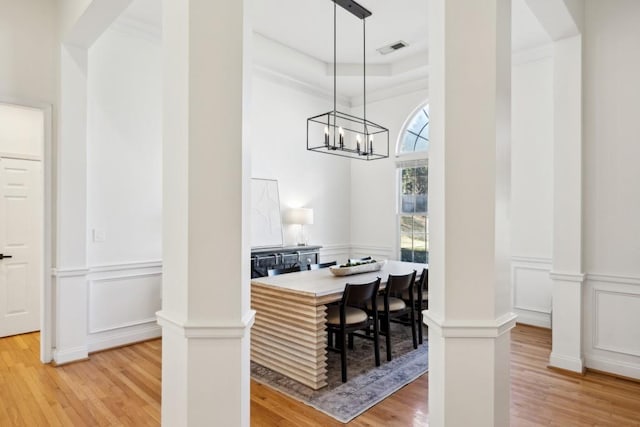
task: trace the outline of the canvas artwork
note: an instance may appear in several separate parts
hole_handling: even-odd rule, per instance
[[[252,223],[251,236],[251,247],[254,248],[279,246],[283,245],[282,223],[281,219],[278,186],[277,180],[273,180],[252,178],[251,185],[251,219]]]

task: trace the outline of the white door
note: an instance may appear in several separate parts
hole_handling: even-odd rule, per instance
[[[42,276],[42,249],[41,245],[42,227],[42,190],[41,161],[0,158],[0,252],[2,256],[0,260],[0,337],[35,331],[40,329],[40,297]]]

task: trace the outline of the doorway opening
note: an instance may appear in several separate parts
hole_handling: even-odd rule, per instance
[[[4,303],[0,307],[0,338],[8,336],[40,331],[40,358],[45,364],[51,360],[51,296],[49,275],[50,271],[50,193],[48,183],[50,183],[50,168],[51,106],[0,100],[0,294]]]

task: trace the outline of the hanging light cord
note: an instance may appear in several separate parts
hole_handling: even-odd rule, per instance
[[[366,120],[366,18],[362,18],[363,24],[363,109],[364,129],[365,147],[366,147],[368,136]]]
[[[337,32],[336,27],[337,5],[334,1],[334,58],[334,62],[333,66],[334,70],[334,124],[334,142],[335,140],[336,118],[337,104],[337,100],[336,102],[337,96],[336,88],[337,74],[337,69],[336,65],[337,61],[336,56],[336,36]]]

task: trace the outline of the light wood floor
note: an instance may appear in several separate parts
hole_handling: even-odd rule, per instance
[[[40,364],[38,357],[38,333],[0,339],[0,426],[104,426],[109,425],[158,426],[160,418],[160,392],[161,342],[157,340],[92,355],[90,360],[56,368]],[[511,425],[516,426],[640,426],[640,383],[591,372],[584,376],[568,375],[546,368],[550,347],[550,333],[546,330],[519,325],[512,333],[512,386]],[[251,414],[253,426],[328,426],[341,425],[329,417],[257,383],[251,382]],[[428,381],[426,374],[351,422],[348,426],[427,426],[427,403]]]

